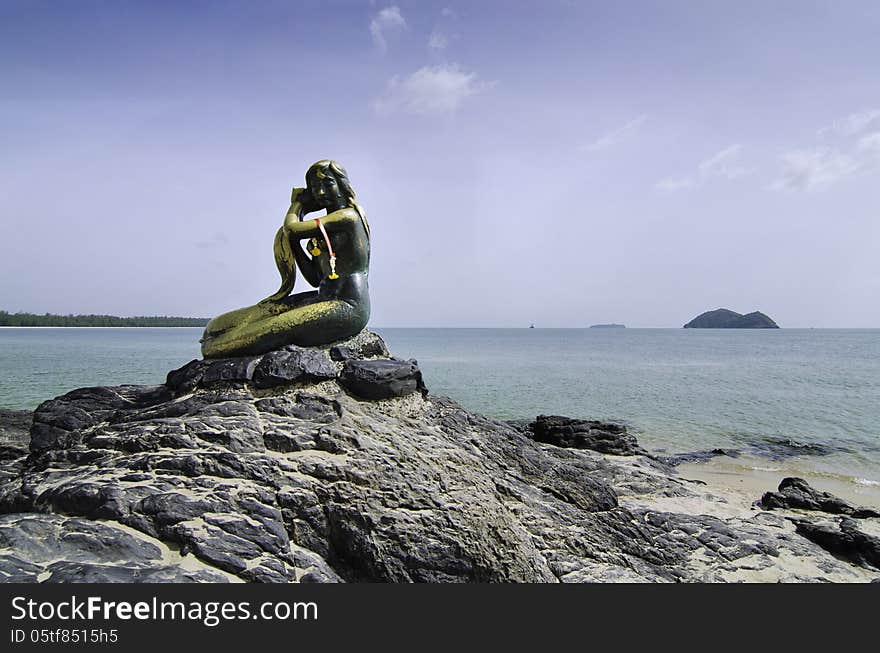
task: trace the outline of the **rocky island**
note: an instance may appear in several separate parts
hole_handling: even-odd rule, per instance
[[[528,423],[512,424],[473,414],[449,399],[428,394],[416,361],[393,358],[379,336],[365,330],[352,339],[319,347],[290,346],[258,355],[194,361],[169,373],[163,385],[82,388],[42,403],[32,415],[7,410],[0,419],[0,580],[31,582],[472,582],[869,581],[880,575],[880,524],[873,510],[851,506],[794,478],[754,506],[677,475],[673,462],[650,455],[622,425],[543,415]]]
[[[765,328],[780,328],[773,320],[763,313],[756,311],[744,315],[724,308],[714,310],[702,313],[686,324],[682,328],[742,328],[746,329]]]

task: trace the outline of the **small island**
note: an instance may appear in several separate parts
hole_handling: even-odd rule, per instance
[[[624,324],[610,323],[605,324],[595,324],[590,326],[591,329],[598,328],[626,328]]]
[[[715,310],[704,312],[685,324],[683,328],[742,328],[746,329],[767,328],[776,329],[780,327],[769,317],[762,312],[756,311],[746,314],[741,314],[725,308],[720,308]]]

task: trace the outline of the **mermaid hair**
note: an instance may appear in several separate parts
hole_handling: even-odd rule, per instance
[[[306,179],[308,184],[309,175],[314,175],[319,179],[330,173],[336,180],[342,195],[349,207],[354,209],[360,217],[368,238],[370,237],[370,228],[364,210],[355,200],[355,192],[348,178],[347,172],[341,165],[332,160],[322,160],[313,164],[306,172]]]

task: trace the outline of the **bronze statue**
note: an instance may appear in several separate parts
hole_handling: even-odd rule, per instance
[[[255,305],[220,315],[209,322],[202,337],[202,353],[205,358],[215,358],[259,354],[291,344],[310,346],[326,344],[356,335],[366,326],[370,313],[370,306],[367,281],[370,253],[370,229],[363,210],[355,201],[355,195],[344,169],[335,161],[323,160],[312,165],[306,173],[306,188],[294,188],[289,209],[275,239],[274,254],[282,282],[278,291]],[[288,295],[294,287],[297,267],[305,279],[318,290]],[[326,217],[305,220],[304,216],[321,209],[326,209]],[[302,241],[308,241],[307,251],[303,249]]]

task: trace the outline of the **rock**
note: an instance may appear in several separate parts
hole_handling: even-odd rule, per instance
[[[269,388],[284,384],[303,381],[314,382],[335,378],[337,374],[336,366],[330,360],[325,352],[319,349],[300,347],[293,345],[282,350],[270,352],[264,355],[254,371],[253,376],[254,385],[258,388]]]
[[[149,407],[171,399],[171,391],[165,386],[127,386],[81,388],[40,404],[34,413],[30,436],[30,451],[37,451],[54,448],[65,448],[76,444],[82,431],[102,421],[109,420],[115,413],[129,409],[135,410]]]
[[[203,371],[199,385],[206,386],[222,382],[247,382],[253,380],[256,369],[263,356],[243,357],[215,359],[211,359]]]
[[[779,328],[777,324],[765,314],[757,311],[744,315],[735,312],[728,309],[720,308],[715,310],[702,313],[686,324],[683,328]]]
[[[768,492],[756,503],[760,507],[768,510],[777,509],[793,509],[826,512],[824,513],[845,515],[856,518],[880,517],[880,512],[867,508],[856,507],[829,493],[813,489],[804,479],[793,477],[782,479],[777,492]]]
[[[382,338],[376,334],[364,329],[362,332],[350,339],[329,346],[329,354],[332,360],[343,362],[350,359],[383,358],[390,358],[390,353]]]
[[[184,394],[193,390],[201,383],[205,370],[211,365],[211,361],[207,360],[193,360],[180,368],[167,373],[165,385],[174,392],[180,394]]]
[[[27,455],[30,438],[29,432],[33,421],[33,412],[27,411],[0,409],[0,461],[12,460]]]
[[[382,359],[378,360],[347,360],[339,377],[340,384],[352,394],[363,399],[378,400],[405,396],[417,392],[427,394],[417,362],[413,358],[407,361],[396,359]]]
[[[349,359],[333,367],[389,372],[375,385],[391,399],[358,400],[341,377],[257,387],[256,370],[265,356],[279,358],[277,370],[285,370],[290,358],[274,352],[225,366],[205,382],[205,373],[218,362],[191,363],[169,375],[169,385],[80,389],[43,403],[34,416],[29,455],[0,463],[0,580],[31,582],[210,582],[230,580],[264,583],[363,581],[384,582],[490,582],[869,581],[878,575],[840,559],[798,533],[786,514],[731,508],[732,498],[676,477],[671,468],[645,455],[622,426],[555,417],[516,427],[471,413],[449,399],[419,393],[421,379],[414,361]],[[562,447],[536,442],[535,433],[551,434]],[[581,445],[629,455],[605,455]]]
[[[89,582],[96,583],[165,582],[228,582],[228,576],[197,563],[186,569],[167,560],[171,556],[168,547],[148,536],[115,526],[80,518],[70,518],[57,515],[29,514],[0,514],[0,582]]]
[[[289,383],[314,383],[337,377],[340,367],[335,364],[349,360],[359,360],[391,357],[381,336],[365,329],[354,337],[321,347],[301,347],[293,345],[258,356],[201,360],[193,360],[181,367],[168,373],[164,387],[177,396],[185,395],[197,389],[219,384],[238,383],[253,383],[256,388],[265,389]]]
[[[539,415],[530,427],[536,441],[567,448],[588,449],[602,453],[617,455],[644,455],[648,453],[639,446],[637,440],[621,425],[596,421],[574,419],[561,416],[551,416]]]
[[[796,524],[796,532],[830,552],[851,561],[855,564],[870,569],[880,569],[880,537],[867,534],[859,530],[857,522],[849,518],[842,518],[838,524],[818,524],[805,521],[801,521]]]
[[[731,449],[717,448],[711,450],[697,451],[668,455],[654,456],[655,459],[663,463],[674,467],[682,464],[691,463],[702,463],[720,456],[726,456],[734,458],[738,457],[741,452],[736,449]]]

